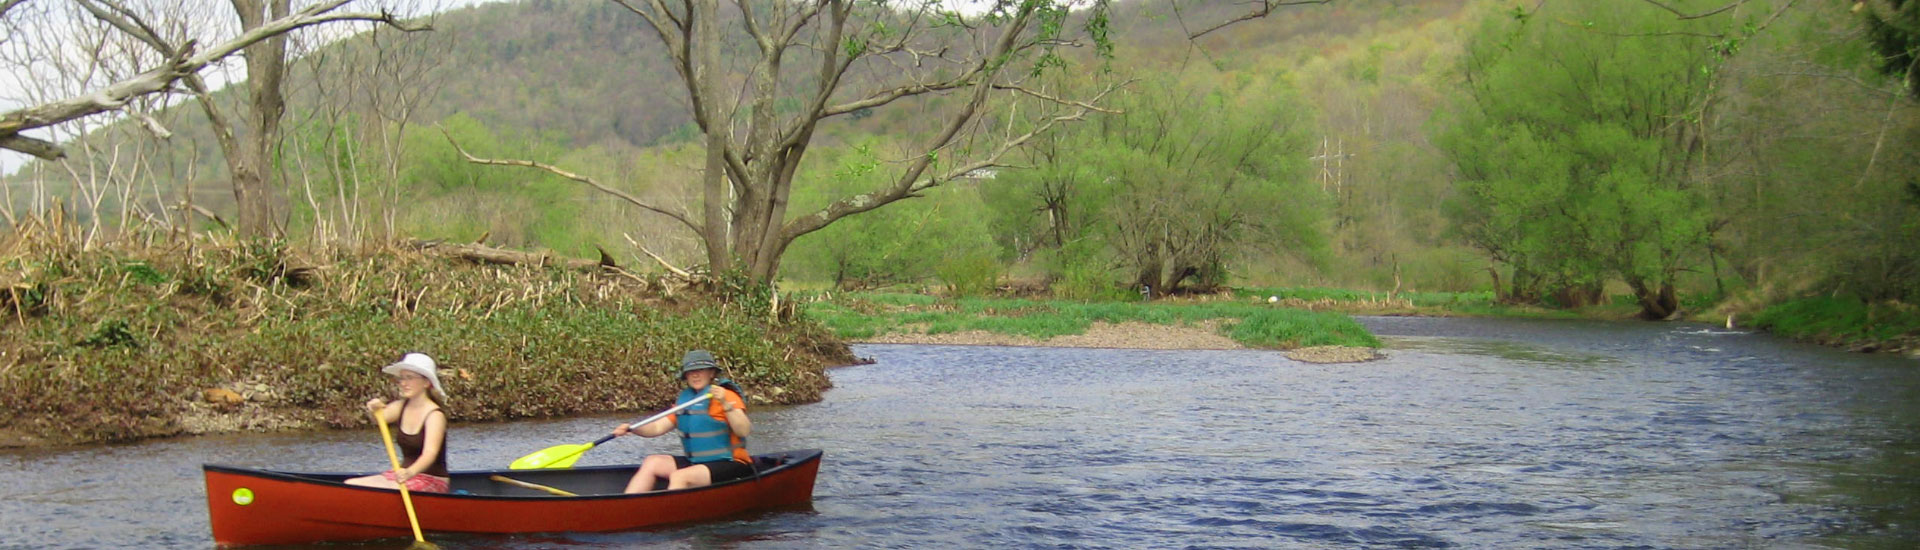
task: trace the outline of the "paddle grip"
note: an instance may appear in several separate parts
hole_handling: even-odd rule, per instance
[[[671,408],[638,421],[630,424],[631,429],[637,429],[641,426],[648,424],[673,414],[709,399],[713,397],[712,392],[707,392],[693,399],[675,406]]]
[[[643,426],[702,402],[711,398],[714,394],[707,392],[692,400],[680,404],[666,410],[630,424],[630,430],[637,430]],[[613,439],[615,435],[610,434],[595,441],[591,446],[597,446]]]

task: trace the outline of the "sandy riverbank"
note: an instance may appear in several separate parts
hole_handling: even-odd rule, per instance
[[[906,327],[907,332],[886,334],[856,341],[863,343],[1069,347],[1141,349],[1219,350],[1248,348],[1219,333],[1217,320],[1185,325],[1162,325],[1135,322],[1113,323],[1095,322],[1082,334],[1060,336],[1044,340],[1023,336],[994,333],[985,331],[966,331],[935,334],[924,334],[924,327]],[[1318,346],[1288,350],[1288,357],[1297,361],[1316,363],[1360,362],[1380,358],[1381,354],[1370,348],[1335,346]]]

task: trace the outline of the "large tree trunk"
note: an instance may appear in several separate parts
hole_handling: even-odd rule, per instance
[[[1651,320],[1664,320],[1672,318],[1678,311],[1676,291],[1671,282],[1662,282],[1657,290],[1644,280],[1637,277],[1627,278],[1627,282],[1633,290],[1642,310],[1639,315],[1642,319]]]
[[[716,26],[718,0],[703,0],[698,2],[692,21],[697,60],[692,77],[700,93],[694,94],[696,116],[705,120],[706,151],[703,176],[703,240],[706,244],[709,266],[715,274],[732,268],[724,208],[728,199],[726,155],[732,108],[714,99],[720,97],[719,77],[720,73],[719,42]]]
[[[245,117],[247,132],[243,142],[236,143],[229,128],[224,130],[230,137],[220,142],[228,148],[225,152],[238,212],[238,224],[242,235],[257,238],[270,238],[282,234],[284,223],[276,209],[280,198],[269,170],[271,156],[279,135],[279,124],[285,108],[282,86],[285,74],[286,38],[280,35],[253,44],[243,50],[246,59],[250,100]],[[267,21],[286,17],[290,11],[290,0],[231,0],[244,32],[258,28]]]
[[[1163,268],[1163,262],[1156,257],[1143,262],[1136,269],[1135,288],[1156,297],[1166,295],[1168,289],[1164,287]]]
[[[1604,299],[1604,287],[1599,284],[1586,284],[1582,285],[1567,285],[1553,290],[1553,297],[1560,307],[1570,309],[1580,308],[1600,304]]]

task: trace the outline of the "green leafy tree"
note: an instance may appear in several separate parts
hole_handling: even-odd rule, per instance
[[[1912,0],[1875,0],[1858,2],[1855,9],[1863,13],[1868,39],[1880,57],[1879,69],[1883,74],[1904,80],[1907,93],[1920,99],[1920,3]]]
[[[1632,288],[1646,318],[1667,318],[1678,310],[1675,281],[1703,249],[1711,217],[1694,173],[1704,141],[1702,123],[1718,58],[1705,22],[1681,19],[1649,9],[1617,9],[1589,3],[1548,4],[1536,12],[1518,10],[1488,19],[1469,42],[1463,69],[1464,91],[1441,122],[1438,141],[1459,170],[1458,199],[1450,210],[1457,228],[1470,242],[1513,270],[1508,298],[1537,299],[1549,293],[1571,307],[1596,300],[1604,283],[1619,279]]]
[[[1215,287],[1224,284],[1236,254],[1251,248],[1298,252],[1324,246],[1324,198],[1305,176],[1307,119],[1291,91],[1276,83],[1234,86],[1160,79],[1137,86],[1138,90],[1116,99],[1113,105],[1124,114],[1109,115],[1074,130],[1068,138],[1034,149],[1035,169],[1009,172],[995,200],[1001,226],[1025,235],[1010,239],[1061,247],[1083,238],[1104,243],[1130,284],[1164,294],[1186,286]]]
[[[697,216],[630,199],[636,206],[675,219],[701,239],[712,272],[740,269],[761,283],[774,280],[786,249],[800,237],[845,219],[915,197],[986,168],[1006,165],[1002,158],[1035,138],[1098,111],[1118,82],[1072,96],[1035,85],[1036,77],[1070,66],[1066,48],[1086,45],[1103,58],[1113,50],[1109,0],[999,0],[963,12],[943,1],[869,2],[846,0],[731,4],[723,11],[719,1],[614,0],[641,20],[637,30],[657,37],[682,85],[706,152],[700,184],[702,199]],[[882,184],[846,194],[809,211],[792,210],[797,178],[825,122],[872,111],[916,113],[924,121],[898,142],[913,144],[904,161],[889,165]],[[1197,36],[1273,13],[1275,7],[1297,2],[1267,2],[1188,36]],[[472,157],[475,163],[536,167],[560,174],[566,171],[549,164]],[[1022,110],[1007,109],[1017,97],[1035,101]],[[577,180],[605,189],[589,177]]]
[[[469,150],[492,154],[509,152],[541,158],[558,158],[566,149],[564,139],[556,133],[503,136],[463,113],[444,119],[438,129],[416,129],[407,133],[411,153],[402,169],[403,187],[409,191],[397,213],[402,227],[412,234],[443,236],[458,239],[483,239],[490,243],[519,247],[541,245],[572,254],[587,254],[593,251],[588,221],[580,218],[581,209],[590,197],[570,183],[550,174],[500,171],[464,162],[450,138]]]
[[[796,241],[789,255],[794,277],[833,281],[835,288],[853,290],[922,281],[932,277],[947,279],[978,279],[964,275],[984,270],[991,272],[997,269],[997,250],[986,227],[978,195],[965,186],[935,192],[932,197],[850,219]],[[853,146],[823,153],[821,161],[834,163],[831,172],[803,174],[794,204],[804,207],[822,204],[851,189],[865,188],[885,176],[878,151],[886,146],[874,138]],[[972,281],[954,286],[978,287]]]

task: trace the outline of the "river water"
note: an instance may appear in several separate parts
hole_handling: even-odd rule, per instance
[[[827,450],[812,507],[702,524],[628,533],[496,537],[428,535],[443,548],[1255,548],[1674,549],[1793,548],[1904,549],[1920,545],[1920,362],[1908,357],[1849,354],[1706,325],[1368,317],[1362,321],[1388,341],[1387,359],[1363,364],[1312,365],[1266,351],[1175,351],[888,345],[856,346],[876,363],[830,371],[836,387],[815,405],[754,408],[754,449],[821,448]],[[211,548],[199,464],[206,462],[314,471],[375,470],[386,461],[374,430],[213,436],[80,448],[0,451],[0,548]],[[625,417],[603,417],[453,426],[449,458],[455,468],[499,467],[545,445],[591,441]],[[673,452],[677,442],[627,438],[596,448],[580,464],[629,463],[650,452]],[[393,541],[345,548],[401,548]]]

